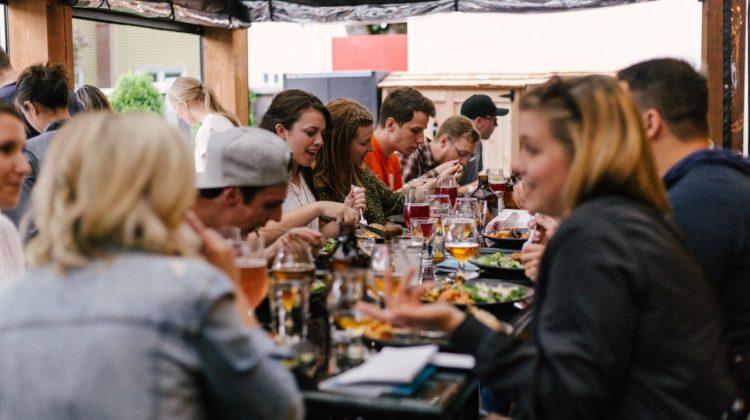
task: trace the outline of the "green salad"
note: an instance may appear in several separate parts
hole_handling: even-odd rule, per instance
[[[321,252],[326,253],[332,253],[335,248],[337,244],[337,242],[335,239],[329,238],[324,244],[321,250]]]
[[[515,286],[507,286],[500,284],[492,286],[486,283],[480,282],[478,283],[462,285],[476,303],[499,303],[516,301],[525,297],[526,293],[523,288]]]
[[[495,254],[485,255],[472,259],[476,262],[481,265],[503,268],[514,269],[521,269],[523,268],[522,264],[518,261],[512,259],[510,255],[507,255],[502,252],[499,252]]]

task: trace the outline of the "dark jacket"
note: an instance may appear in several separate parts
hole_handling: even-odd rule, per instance
[[[629,199],[610,195],[591,199],[580,206],[561,226],[548,245],[542,260],[537,284],[531,342],[525,343],[500,333],[491,333],[471,316],[454,332],[453,340],[477,356],[477,375],[496,393],[518,402],[522,419],[717,419],[736,394],[729,373],[724,327],[714,289],[701,276],[676,228],[650,209]]]
[[[728,319],[730,341],[735,352],[750,360],[750,164],[732,152],[721,150],[705,150],[691,154],[672,167],[664,177],[674,214],[674,221],[682,230],[690,247],[709,280],[716,285]]]

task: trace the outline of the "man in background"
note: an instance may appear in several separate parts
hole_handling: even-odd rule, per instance
[[[486,140],[490,138],[498,124],[497,117],[507,115],[510,110],[503,108],[498,108],[488,95],[480,94],[470,96],[462,105],[460,113],[471,120],[476,130],[479,134],[482,140]],[[477,180],[478,174],[484,169],[482,161],[483,147],[482,142],[477,142],[474,160],[464,167],[463,175],[460,181],[460,185],[464,185],[469,184]]]

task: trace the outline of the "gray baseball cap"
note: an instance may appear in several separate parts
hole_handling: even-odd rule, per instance
[[[276,135],[264,129],[245,127],[237,127],[211,136],[208,141],[205,172],[197,173],[197,189],[233,187],[262,187],[278,185],[289,182],[291,174],[291,152],[286,143]]]

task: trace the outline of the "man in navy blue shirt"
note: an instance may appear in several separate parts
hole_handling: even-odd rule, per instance
[[[735,355],[750,361],[750,269],[750,164],[732,151],[713,148],[708,136],[708,90],[705,78],[684,61],[672,59],[655,59],[636,64],[619,72],[618,77],[627,83],[641,110],[646,133],[653,147],[655,164],[666,185],[673,210],[674,221],[683,231],[688,244],[704,271],[707,279],[715,285],[724,306],[729,326],[729,334]]]

